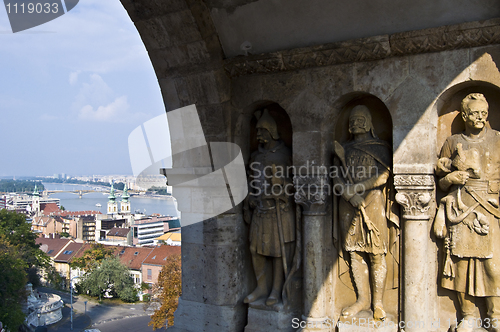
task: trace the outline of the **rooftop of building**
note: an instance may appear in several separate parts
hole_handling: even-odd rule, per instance
[[[36,244],[40,244],[40,249],[46,253],[49,257],[55,258],[60,251],[69,243],[74,242],[73,240],[64,238],[65,239],[57,238],[50,238],[38,237],[36,240]]]
[[[154,247],[154,249],[150,254],[143,262],[143,264],[152,265],[164,265],[168,257],[172,255],[180,255],[181,253],[181,247],[179,246],[159,245],[161,246],[158,246]]]
[[[67,245],[62,252],[60,252],[55,258],[54,256],[54,261],[57,262],[69,263],[70,261],[78,252],[84,245],[85,244],[81,243],[72,242]]]
[[[153,250],[153,247],[122,247],[120,251],[118,252],[118,256],[123,264],[124,264],[130,269],[136,270],[140,270],[143,262]]]
[[[107,236],[124,237],[126,238],[130,230],[129,228],[125,228],[113,227],[108,231]]]
[[[169,239],[173,241],[180,242],[181,240],[181,233],[173,232],[168,232],[170,233],[166,233],[159,237],[155,238],[155,240],[162,241],[162,240],[165,241],[169,240]]]

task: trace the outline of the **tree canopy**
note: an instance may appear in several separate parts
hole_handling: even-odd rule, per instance
[[[119,258],[115,257],[109,257],[104,259],[100,265],[96,267],[90,272],[85,274],[81,283],[79,283],[79,288],[83,293],[101,298],[102,296],[107,295],[112,297],[119,298],[127,302],[133,302],[137,300],[137,291],[134,286],[134,282],[127,267],[120,262]]]
[[[41,181],[18,180],[0,180],[0,192],[19,192],[32,193],[36,184],[38,190],[43,192],[44,187]]]
[[[146,305],[146,307],[152,306],[159,307],[151,317],[151,321],[147,324],[153,327],[154,330],[161,328],[165,325],[168,319],[168,325],[172,326],[174,322],[174,313],[178,305],[178,300],[182,292],[181,255],[170,255],[167,259],[158,277],[158,282],[152,287],[152,295]]]
[[[26,271],[28,264],[23,260],[18,247],[11,244],[4,235],[0,235],[0,271],[2,271],[0,274],[0,320],[10,331],[16,331],[23,322],[25,317],[21,307],[26,300],[25,288],[27,281],[27,275]]]
[[[107,248],[102,244],[93,244],[91,248],[85,251],[81,257],[74,258],[70,264],[71,268],[79,268],[87,272],[91,272],[95,268],[100,265],[103,260],[107,258],[112,257],[114,252],[113,249]]]
[[[22,214],[21,214],[3,209],[0,212],[0,236],[3,236],[5,241],[6,241],[15,247],[21,258],[26,262],[26,266],[25,270],[30,277],[29,281],[36,287],[39,283],[39,279],[37,273],[38,269],[48,267],[50,264],[50,259],[43,251],[39,249],[39,245],[36,242],[37,235],[31,230],[31,225],[26,221],[26,217]]]
[[[26,300],[25,287],[28,280],[36,287],[39,283],[39,269],[51,267],[50,263],[50,259],[39,247],[36,243],[37,235],[31,231],[31,226],[26,220],[24,215],[2,209],[0,213],[0,319],[11,331],[15,331],[24,322],[24,314],[21,309],[23,304]]]

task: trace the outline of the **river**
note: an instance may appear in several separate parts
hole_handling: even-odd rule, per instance
[[[60,203],[67,211],[81,211],[92,210],[99,211],[104,214],[107,212],[107,205],[109,193],[95,192],[84,194],[81,199],[78,194],[62,193],[53,193],[49,197],[60,198]],[[154,198],[148,197],[132,196],[130,199],[131,207],[131,211],[136,211],[150,215],[156,213],[163,215],[178,216],[179,214],[176,208],[176,204],[173,198]],[[47,190],[61,190],[65,191],[84,190],[95,190],[96,186],[92,185],[61,184],[59,183],[42,183]],[[121,197],[117,196],[117,202],[121,202]],[[101,204],[101,208],[96,206],[97,203]]]

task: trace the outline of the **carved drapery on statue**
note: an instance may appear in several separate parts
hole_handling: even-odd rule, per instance
[[[258,119],[256,127],[257,131],[258,149],[251,156],[249,167],[249,177],[250,193],[244,204],[244,213],[245,221],[250,224],[249,240],[253,266],[257,283],[256,289],[244,299],[245,303],[264,302],[268,307],[282,304],[286,307],[291,296],[289,287],[291,279],[298,269],[299,262],[297,258],[296,241],[299,231],[296,215],[296,208],[293,198],[294,190],[292,180],[293,174],[288,174],[292,161],[292,155],[291,151],[280,138],[276,123],[267,110],[263,112],[255,112]]]
[[[457,291],[462,317],[467,320],[475,317],[475,297],[485,297],[490,319],[500,319],[500,232],[499,221],[500,217],[499,202],[500,174],[500,132],[490,129],[487,122],[488,112],[488,103],[481,93],[471,93],[462,100],[461,116],[465,124],[465,131],[447,138],[442,148],[436,169],[441,189],[447,193],[441,200],[434,224],[434,232],[438,238],[444,238],[445,259],[442,274],[441,287]],[[461,323],[458,328],[466,332],[467,326]]]
[[[386,287],[387,275],[386,254],[397,246],[396,242],[399,232],[399,219],[394,206],[394,189],[389,185],[391,177],[392,153],[390,145],[376,136],[371,119],[370,109],[363,105],[358,105],[352,109],[349,118],[349,131],[354,138],[342,146],[338,142],[334,142],[335,157],[334,164],[343,170],[338,177],[334,178],[334,186],[337,195],[341,196],[338,211],[338,221],[340,228],[342,247],[350,256],[350,267],[357,292],[357,299],[354,304],[342,310],[342,317],[355,316],[360,310],[369,310],[372,304],[375,319],[385,320],[386,315],[383,305],[383,295]],[[370,301],[370,287],[373,295]]]

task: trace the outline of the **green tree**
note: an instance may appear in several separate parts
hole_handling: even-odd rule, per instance
[[[14,246],[8,241],[4,235],[0,235],[0,321],[11,331],[17,331],[20,325],[23,324],[25,316],[22,310],[22,305],[26,300],[26,295],[25,288],[27,281],[27,273],[25,272],[27,268],[27,264],[23,259],[20,253],[18,246]]]
[[[0,236],[4,237],[5,241],[9,242],[13,246],[15,246],[22,259],[27,263],[25,270],[30,277],[29,281],[36,287],[39,283],[38,272],[40,268],[47,268],[50,264],[50,258],[41,250],[36,242],[37,235],[31,231],[31,226],[26,220],[25,215],[2,209],[0,212]]]
[[[181,295],[182,291],[181,255],[172,255],[167,258],[166,263],[159,274],[158,281],[152,288],[152,294],[149,298],[146,308],[151,307],[159,307],[151,317],[151,321],[147,324],[153,327],[154,330],[161,328],[165,325],[168,320],[168,326],[172,326],[174,322],[174,313],[178,305],[178,300]]]
[[[85,251],[83,255],[80,257],[73,259],[70,265],[73,268],[79,268],[86,271],[88,273],[92,272],[97,266],[99,266],[104,259],[114,256],[114,252],[112,248],[107,248],[102,244],[93,244],[91,248]]]
[[[62,277],[57,271],[54,266],[50,265],[44,269],[44,277],[47,282],[51,287],[59,290],[63,290],[64,286],[65,278]]]
[[[148,189],[148,191],[152,191],[159,195],[170,195],[170,194],[167,190],[167,188],[154,186]]]
[[[67,238],[71,237],[69,233],[67,232],[60,232],[59,235],[63,238]]]
[[[127,267],[120,262],[119,258],[115,257],[110,257],[103,260],[101,264],[85,275],[80,285],[80,290],[84,293],[101,298],[106,293],[112,297],[119,298],[127,302],[133,302],[137,300],[137,290],[134,286],[134,282]]]
[[[15,180],[0,180],[0,192],[19,192],[32,193],[34,190],[36,184],[38,191],[42,191],[45,189],[41,181]]]

